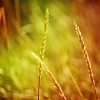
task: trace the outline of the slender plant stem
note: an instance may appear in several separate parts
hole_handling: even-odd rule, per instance
[[[59,84],[56,80],[52,73],[51,72],[48,68],[46,64],[33,52],[32,53],[33,57],[38,60],[39,63],[41,63],[41,66],[44,66],[42,67],[45,72],[46,72],[53,82],[58,91],[56,92],[58,92],[60,97],[62,97],[63,100],[67,100],[67,99],[64,94]]]
[[[92,85],[93,90],[96,98],[96,100],[98,100],[96,89],[94,77],[91,65],[87,51],[86,46],[85,46],[83,38],[80,30],[75,20],[74,21],[75,29],[78,36],[79,41],[82,49],[85,61],[86,65],[88,69],[89,75]]]
[[[77,89],[77,90],[82,98],[84,99],[83,95],[77,83],[70,70],[68,66],[67,65],[67,69],[69,73],[69,74],[73,81]]]
[[[48,30],[48,26],[49,16],[48,7],[45,12],[45,16],[44,27],[44,32],[42,36],[42,40],[40,52],[40,57],[42,61],[44,58],[45,49],[46,43],[46,39]],[[40,92],[40,85],[41,77],[42,67],[40,62],[39,72],[38,83],[38,100],[40,100],[40,94],[39,96]]]

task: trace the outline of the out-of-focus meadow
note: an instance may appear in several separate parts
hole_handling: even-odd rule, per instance
[[[89,77],[88,72],[83,56],[74,26],[73,19],[76,19],[82,33],[87,49],[91,63],[95,81],[98,98],[100,98],[100,54],[99,49],[100,51],[100,36],[99,32],[100,22],[100,0],[0,0],[0,100],[37,100],[38,96],[38,77],[39,63],[32,54],[33,52],[40,57],[40,50],[42,39],[42,35],[44,31],[45,8],[49,8],[49,22],[47,36],[46,41],[45,56],[43,61],[48,67],[60,85],[67,99],[68,100],[83,100],[83,98],[89,100],[96,100],[93,90],[91,86],[91,81]],[[40,100],[62,100],[57,91],[52,81],[48,75],[42,70],[41,82],[40,87]]]

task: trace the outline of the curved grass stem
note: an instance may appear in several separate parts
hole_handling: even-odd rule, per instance
[[[62,96],[62,100],[67,100],[59,84],[56,80],[52,73],[51,72],[48,68],[46,64],[33,52],[32,51],[32,55],[33,55],[35,59],[37,59],[38,62],[42,64],[40,65],[44,67],[42,67],[43,69],[48,75],[52,80],[54,84],[58,91],[57,91],[59,94],[61,98]]]

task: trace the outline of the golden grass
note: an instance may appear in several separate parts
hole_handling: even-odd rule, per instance
[[[45,14],[44,28],[44,32],[42,36],[42,40],[40,52],[40,57],[42,61],[44,59],[44,55],[46,43],[46,39],[48,30],[48,27],[49,15],[48,9],[46,9]],[[38,83],[38,100],[39,100],[39,99],[40,95],[39,97],[40,87],[40,82],[41,78],[42,66],[40,62],[39,72]]]
[[[92,70],[91,64],[89,58],[86,47],[84,43],[84,41],[80,30],[75,20],[74,21],[75,29],[78,36],[79,41],[82,49],[85,61],[86,65],[88,69],[89,75],[91,82],[94,93],[95,94],[96,100],[98,100],[96,89],[94,77]]]
[[[52,73],[51,72],[48,68],[46,64],[33,52],[32,53],[33,57],[36,59],[37,59],[38,62],[42,64],[40,65],[44,67],[42,67],[43,69],[48,75],[52,80],[54,84],[58,91],[57,91],[62,98],[63,100],[67,100],[59,84],[56,80]]]

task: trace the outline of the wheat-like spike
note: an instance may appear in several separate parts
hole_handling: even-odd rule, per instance
[[[48,7],[45,12],[45,16],[44,27],[44,32],[42,36],[42,40],[40,52],[40,57],[42,61],[44,59],[44,55],[46,43],[46,40],[48,28],[49,16]],[[38,85],[38,100],[39,100],[39,99],[40,95],[39,97],[40,89],[40,85],[41,75],[42,67],[40,62],[39,72]]]
[[[49,16],[48,7],[45,12],[45,16],[44,27],[44,32],[42,36],[42,42],[41,44],[40,57],[42,61],[44,59],[44,55],[46,43],[46,40],[48,29]]]
[[[98,100],[96,89],[95,82],[92,70],[91,65],[87,51],[86,47],[84,43],[83,36],[82,38],[81,32],[75,20],[74,21],[75,29],[78,36],[79,41],[82,49],[85,61],[86,65],[88,69],[89,75],[92,85],[92,87],[94,91],[95,97],[96,95],[96,100]]]
[[[59,84],[56,80],[52,73],[51,72],[48,68],[46,64],[33,52],[32,53],[33,57],[38,60],[39,64],[40,62],[42,67],[43,65],[42,69],[43,67],[43,69],[49,76],[52,80],[54,84],[58,91],[57,91],[62,98],[63,100],[67,100]]]

